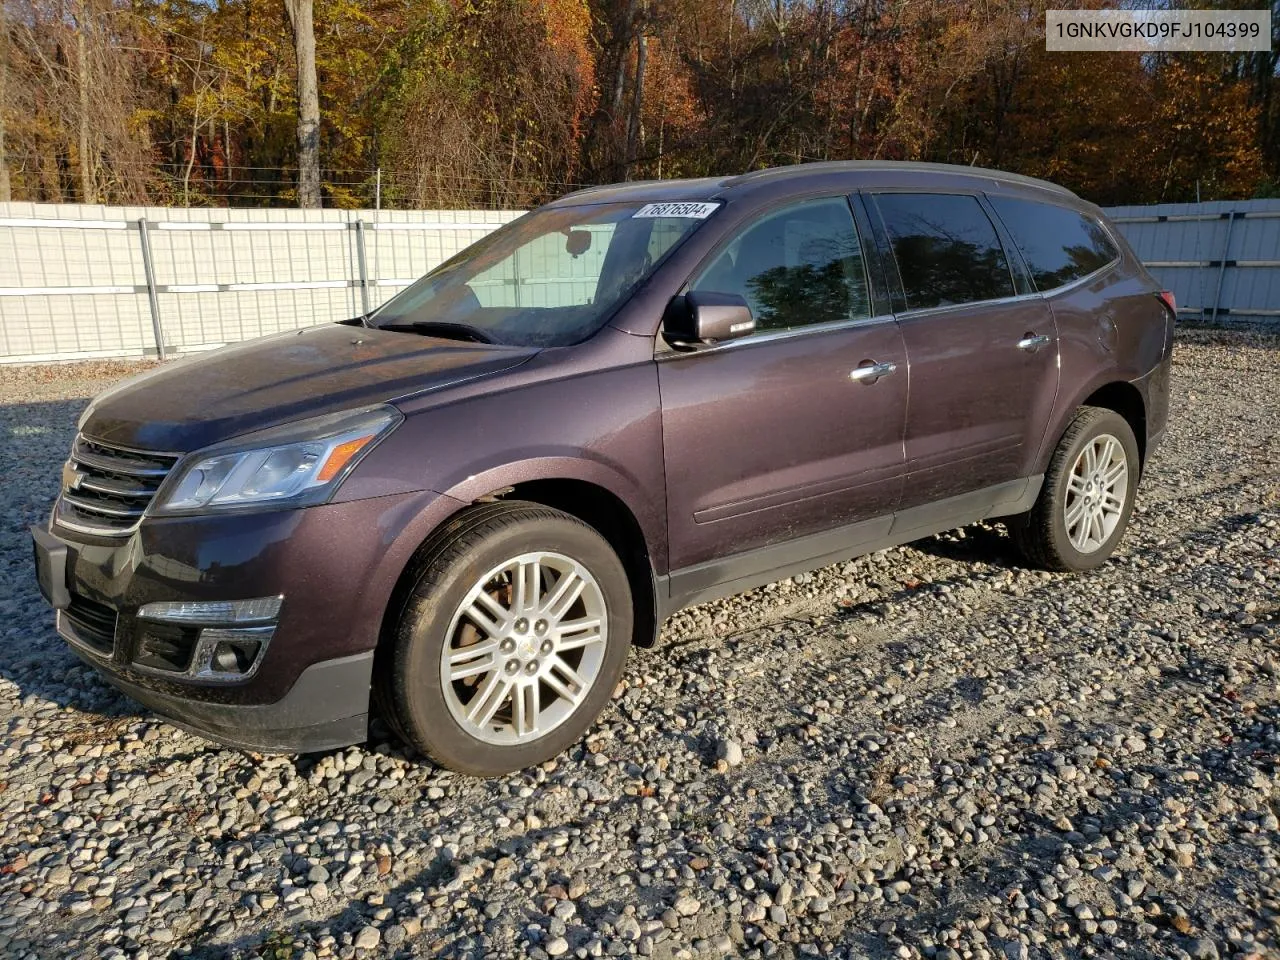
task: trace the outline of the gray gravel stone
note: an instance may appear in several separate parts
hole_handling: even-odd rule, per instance
[[[717,743],[716,758],[726,762],[731,767],[739,766],[743,761],[744,757],[742,747],[739,743],[733,740],[725,739]]]
[[[122,373],[119,364],[0,370],[0,785],[0,957],[283,957],[426,956],[609,956],[874,957],[1280,957],[1275,919],[1280,881],[1280,767],[1280,339],[1252,335],[1179,333],[1170,430],[1144,477],[1132,528],[1109,564],[1085,577],[1041,573],[1012,561],[1000,524],[981,524],[684,611],[667,621],[659,648],[631,651],[622,688],[584,742],[541,767],[484,782],[447,774],[413,758],[376,722],[369,744],[311,757],[257,756],[225,749],[178,730],[115,692],[67,650],[33,584],[25,526],[47,516],[83,400]]]
[[[380,932],[377,927],[367,926],[359,930],[354,939],[354,946],[359,949],[371,950],[379,945],[381,938]]]

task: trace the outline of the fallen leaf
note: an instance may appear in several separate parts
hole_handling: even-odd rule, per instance
[[[23,870],[27,865],[27,861],[24,855],[19,855],[18,857],[6,864],[0,867],[0,873],[5,874],[12,874]]]

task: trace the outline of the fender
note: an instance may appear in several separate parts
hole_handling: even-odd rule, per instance
[[[376,567],[365,580],[360,591],[361,622],[377,626],[357,644],[361,649],[374,649],[398,585],[419,547],[454,516],[480,499],[525,482],[567,480],[588,483],[610,493],[629,508],[639,527],[649,561],[649,587],[654,609],[638,623],[638,642],[642,647],[654,644],[659,625],[656,563],[666,564],[665,543],[661,534],[665,517],[651,509],[637,511],[634,505],[649,502],[642,489],[622,472],[598,461],[567,456],[548,456],[508,462],[466,477],[447,492],[422,491],[409,497],[387,497],[392,507],[380,518],[385,530],[387,546]]]
[[[607,491],[628,507],[639,526],[652,567],[657,574],[666,572],[665,511],[661,504],[655,504],[637,478],[625,472],[616,465],[591,456],[575,456],[550,454],[513,461],[489,468],[469,476],[446,491],[448,498],[467,504],[515,485],[536,481],[570,480],[588,483]]]
[[[1156,297],[1152,282],[1128,253],[1121,262],[1105,274],[1107,299],[1096,282],[1049,299],[1059,329],[1060,392],[1034,466],[1035,472],[1045,472],[1053,452],[1077,409],[1092,394],[1112,383],[1130,384],[1141,397],[1146,432],[1151,430],[1151,399],[1148,388],[1149,376],[1167,362],[1165,307]],[[1137,438],[1142,448],[1147,450],[1149,438],[1145,433]]]
[[[1069,394],[1060,396],[1036,459],[1035,473],[1044,473],[1048,468],[1049,460],[1079,407],[1083,405],[1085,400],[1102,388],[1112,384],[1124,383],[1138,390],[1144,409],[1144,425],[1147,421],[1145,411],[1151,409],[1145,389],[1145,377],[1129,381],[1119,378],[1115,370],[1103,370]],[[1148,436],[1144,429],[1143,435],[1136,437],[1142,449],[1147,449]]]

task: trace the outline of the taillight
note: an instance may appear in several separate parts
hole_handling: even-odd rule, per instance
[[[1172,315],[1176,318],[1177,311],[1175,293],[1166,290],[1158,293],[1157,295],[1167,307]]]

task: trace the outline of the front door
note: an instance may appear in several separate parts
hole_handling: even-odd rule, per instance
[[[872,317],[865,264],[846,197],[804,201],[767,214],[743,229],[694,280],[690,289],[739,294],[750,303],[757,326],[754,336],[719,346],[661,356],[658,365],[668,492],[670,558],[673,571],[794,542],[799,538],[874,518],[889,520],[899,498],[904,463],[903,434],[907,395],[906,355],[897,323],[890,316]],[[724,568],[727,579],[769,566],[748,558]]]
[[[1058,342],[1053,313],[1041,297],[1016,288],[1013,271],[992,222],[976,195],[887,193],[874,197],[896,262],[906,309],[897,313],[910,363],[911,387],[905,442],[908,475],[901,505],[903,509],[987,488],[1026,477],[1039,448],[1056,394],[1058,382]]]

